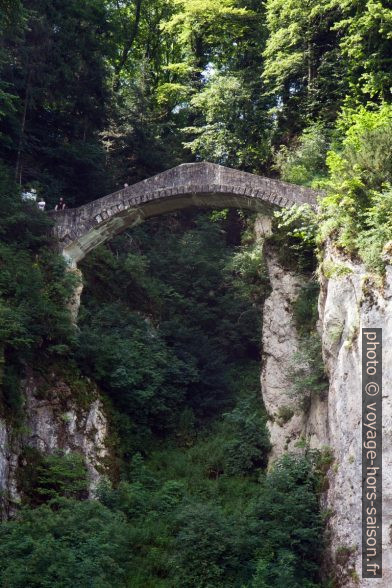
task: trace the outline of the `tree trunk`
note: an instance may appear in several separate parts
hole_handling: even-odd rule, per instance
[[[23,111],[21,123],[19,140],[18,145],[17,156],[15,170],[15,178],[16,182],[20,185],[22,184],[22,164],[21,160],[25,130],[26,126],[27,115],[29,98],[31,81],[32,73],[32,68],[29,68],[28,76],[27,78],[25,95],[24,102]]]
[[[120,76],[121,72],[127,61],[130,52],[138,33],[139,26],[141,15],[141,9],[143,0],[136,0],[136,6],[135,19],[130,36],[127,41],[124,45],[120,60],[115,69],[114,76],[113,87],[114,91],[118,91],[120,84]]]

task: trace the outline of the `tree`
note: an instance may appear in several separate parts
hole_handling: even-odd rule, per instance
[[[265,63],[263,74],[268,90],[275,99],[277,122],[277,140],[286,143],[292,137],[298,134],[311,120],[317,119],[329,122],[335,119],[338,108],[348,89],[348,84],[345,72],[345,64],[341,61],[337,34],[333,27],[339,14],[339,8],[327,2],[301,2],[297,0],[268,0],[266,4],[268,29],[269,33],[264,55]]]
[[[32,510],[27,509],[21,512],[17,518],[0,526],[0,573],[3,583],[13,588],[51,586],[55,588],[64,588],[70,584],[103,588],[126,586],[126,556],[129,546],[129,533],[122,515],[110,511],[97,501],[81,501],[61,500]]]
[[[207,2],[191,0],[174,3],[178,9],[163,28],[172,35],[177,44],[183,45],[182,61],[171,66],[173,73],[178,72],[173,81],[180,85],[177,92],[179,107],[188,111],[188,118],[184,125],[183,131],[188,139],[185,144],[197,158],[209,160],[251,171],[261,171],[267,167],[269,156],[269,139],[272,121],[268,116],[268,104],[261,79],[262,65],[262,52],[264,48],[266,32],[264,24],[265,15],[264,6],[258,2],[245,3],[229,0],[225,2]]]
[[[252,523],[252,532],[257,534],[261,539],[258,565],[253,585],[254,587],[274,585],[277,579],[291,588],[317,587],[319,564],[322,547],[322,523],[316,494],[317,480],[311,458],[290,456],[284,456],[275,466],[270,475],[266,477],[263,492],[252,506],[253,516],[257,518],[256,524]]]
[[[104,156],[97,133],[103,128],[109,96],[107,88],[107,72],[105,56],[109,49],[107,41],[108,31],[107,13],[104,0],[72,1],[66,4],[44,0],[32,0],[24,4],[25,24],[17,33],[11,31],[5,34],[3,50],[7,58],[1,65],[3,82],[12,87],[12,93],[16,96],[15,107],[1,122],[3,133],[7,133],[10,138],[7,145],[3,146],[1,154],[15,169],[15,178],[19,184],[34,181],[41,185],[46,200],[52,204],[59,194],[67,197],[68,203],[85,201],[89,194],[96,196],[96,183],[104,184],[102,170]]]
[[[392,31],[392,11],[389,3],[385,0],[359,0],[339,2],[332,0],[330,4],[331,8],[339,9],[340,18],[334,23],[333,28],[338,34],[340,38],[340,49],[346,63],[350,89],[349,94],[351,104],[356,103],[364,104],[367,100],[378,101],[390,101],[392,80],[391,73],[391,59],[390,42]]]

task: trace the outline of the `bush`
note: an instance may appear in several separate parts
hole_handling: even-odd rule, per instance
[[[203,504],[194,504],[183,510],[179,515],[177,522],[179,529],[177,533],[175,543],[176,549],[175,564],[177,571],[178,585],[189,588],[214,586],[214,588],[222,588],[233,585],[233,580],[240,566],[239,555],[237,545],[238,539],[237,532],[229,517],[224,515],[219,507]]]
[[[79,499],[87,498],[88,492],[88,480],[87,469],[83,457],[77,453],[73,453],[63,454],[60,452],[56,454],[51,454],[44,456],[41,464],[37,470],[37,493],[41,495],[45,500],[61,497]]]
[[[248,475],[253,473],[257,469],[265,467],[267,460],[268,453],[271,448],[268,431],[266,425],[266,418],[255,404],[248,400],[240,402],[233,411],[224,415],[226,423],[230,432],[230,441],[227,441],[224,448],[225,456],[225,470],[228,475]]]
[[[52,223],[48,217],[32,205],[21,201],[19,191],[4,168],[0,167],[0,341],[0,385],[2,389],[3,398],[10,413],[15,416],[15,409],[20,404],[18,398],[18,386],[13,374],[23,372],[23,363],[27,361],[33,362],[33,357],[66,354],[71,350],[74,342],[74,331],[67,303],[73,292],[76,278],[66,270],[65,260],[52,249],[50,233]]]
[[[23,465],[18,468],[18,484],[25,502],[36,506],[54,499],[61,498],[86,499],[88,495],[88,476],[86,466],[83,457],[77,453],[71,453],[65,454],[59,450],[57,453],[44,455],[34,448],[26,447],[23,452]]]
[[[318,179],[326,175],[327,169],[325,163],[325,159],[328,147],[328,133],[320,124],[316,123],[304,130],[302,134],[297,140],[296,144],[290,147],[282,145],[275,156],[275,167],[279,172],[282,180],[295,184],[310,186]]]
[[[340,120],[340,129],[344,134],[342,143],[329,152],[327,160],[330,171],[330,180],[325,184],[330,194],[321,202],[321,224],[318,242],[323,243],[330,236],[338,246],[351,255],[358,255],[370,269],[380,272],[384,269],[385,263],[382,258],[383,247],[392,237],[390,217],[391,205],[392,159],[392,106],[383,105],[378,108],[362,107],[356,111],[345,111]]]
[[[34,509],[23,510],[15,520],[0,525],[0,574],[3,584],[11,588],[41,588],[45,586],[56,588],[64,588],[71,585],[95,588],[127,587],[127,559],[129,551],[129,534],[123,515],[110,511],[97,501],[87,501],[81,502],[63,499]]]
[[[293,206],[288,209],[283,209],[274,213],[274,229],[271,241],[277,248],[279,255],[279,260],[284,266],[299,272],[305,272],[314,271],[317,265],[316,252],[316,240],[318,229],[318,221],[316,212],[307,204]]]
[[[314,588],[319,585],[319,563],[323,547],[322,536],[322,522],[316,492],[318,481],[314,469],[314,461],[307,456],[299,457],[287,455],[279,460],[265,480],[263,491],[252,507],[252,514],[256,519],[252,531],[260,536],[259,558],[256,573],[251,585],[257,588],[271,586],[290,586],[290,588]]]
[[[318,305],[319,285],[315,279],[311,279],[302,287],[293,305],[293,315],[297,329],[301,334],[310,333],[315,329],[318,318]]]
[[[322,356],[321,343],[318,333],[313,332],[301,338],[299,347],[299,351],[295,353],[292,359],[292,365],[289,377],[292,383],[292,387],[289,394],[296,399],[300,408],[305,411],[310,407],[310,401],[313,395],[320,395],[328,390],[328,381],[325,372],[323,360]]]

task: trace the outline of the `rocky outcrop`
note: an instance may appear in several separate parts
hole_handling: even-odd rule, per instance
[[[1,418],[0,421],[0,520],[8,516],[11,505],[19,501],[19,494],[17,490],[16,479],[14,474],[17,466],[17,454],[14,450],[12,440],[12,433],[10,428],[5,419]]]
[[[267,424],[269,429],[272,446],[270,457],[270,463],[286,451],[296,452],[300,441],[305,439],[310,446],[319,448],[327,443],[327,438],[325,414],[326,410],[326,401],[317,396],[311,399],[310,407],[305,413],[298,408],[298,402],[291,394],[293,386],[291,374],[295,355],[301,350],[301,342],[293,315],[293,305],[297,298],[301,289],[311,278],[283,267],[276,249],[267,242],[264,247],[264,258],[268,269],[271,291],[264,304],[263,310],[261,387],[263,400],[269,419]]]
[[[83,277],[82,273],[80,269],[76,267],[68,267],[68,271],[73,275],[75,282],[72,295],[68,302],[68,308],[70,313],[72,324],[77,327],[77,321],[81,300],[84,285],[83,282]]]
[[[25,403],[26,425],[27,434],[24,439],[24,444],[34,448],[45,454],[61,450],[65,452],[77,452],[83,455],[88,470],[90,486],[90,493],[93,494],[101,476],[105,469],[105,462],[109,455],[107,444],[108,430],[108,424],[102,403],[93,385],[89,391],[89,395],[82,403],[78,402],[78,397],[70,385],[60,379],[42,394],[39,388],[39,383],[33,375],[26,380],[25,391]],[[55,374],[51,375],[56,378]]]
[[[326,507],[332,512],[328,525],[328,534],[330,539],[329,568],[336,573],[336,586],[392,587],[391,521],[388,514],[392,512],[392,400],[391,396],[392,376],[392,267],[388,267],[384,282],[371,276],[362,264],[348,260],[329,245],[326,250],[321,270],[321,290],[319,306],[324,359],[330,382],[327,411],[324,419],[328,425],[328,442],[334,451],[335,463],[329,472],[329,488],[326,495]],[[381,327],[383,331],[383,510],[383,579],[361,579],[361,496],[362,490],[361,445],[362,394],[361,387],[361,328]]]
[[[333,462],[327,474],[326,487],[321,506],[329,513],[326,533],[328,544],[324,565],[325,576],[334,578],[334,588],[374,587],[392,587],[392,526],[388,516],[392,509],[392,400],[390,391],[392,386],[392,266],[388,267],[384,280],[370,275],[362,264],[348,259],[328,244],[324,253],[324,259],[320,269],[319,321],[318,327],[322,342],[323,359],[329,382],[329,389],[324,399],[314,395],[306,412],[298,410],[294,399],[290,397],[292,360],[301,344],[293,317],[293,304],[307,277],[282,267],[277,253],[268,242],[264,245],[264,256],[270,278],[271,292],[265,302],[263,313],[263,352],[261,381],[263,398],[269,418],[269,428],[273,447],[270,458],[270,463],[286,451],[298,451],[298,441],[303,440],[313,448],[329,447],[333,456]],[[382,327],[383,334],[383,579],[362,579],[361,544],[361,506],[362,484],[361,453],[362,430],[361,351],[360,336],[361,328]]]
[[[24,469],[28,464],[24,456],[26,448],[34,449],[43,454],[49,454],[57,451],[81,453],[88,469],[90,497],[94,496],[99,480],[108,474],[111,455],[108,421],[103,404],[95,385],[82,378],[69,383],[69,378],[52,370],[43,377],[30,371],[23,384],[23,395],[24,401],[23,412],[24,418],[17,428],[4,420],[0,420],[0,485],[3,515],[8,516],[23,498],[23,486],[20,482],[24,475]]]

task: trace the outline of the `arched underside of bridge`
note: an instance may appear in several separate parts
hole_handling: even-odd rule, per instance
[[[312,190],[214,164],[204,162],[181,165],[75,209],[68,209],[53,214],[55,221],[54,232],[63,253],[71,265],[75,265],[92,249],[128,228],[136,225],[151,217],[190,207],[207,208],[244,208],[271,215],[274,209],[305,203],[315,206],[317,194]]]

